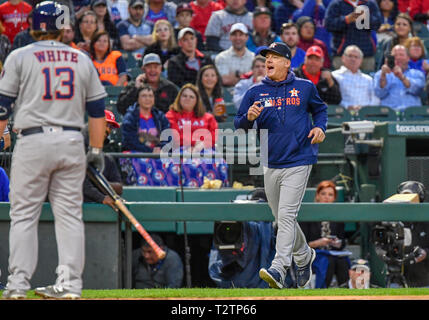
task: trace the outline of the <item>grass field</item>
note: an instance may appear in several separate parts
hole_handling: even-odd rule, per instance
[[[121,290],[84,290],[82,294],[82,299],[176,299],[196,299],[201,298],[212,299],[232,298],[236,297],[249,298],[254,297],[262,298],[277,297],[280,299],[287,297],[321,297],[319,296],[333,297],[338,296],[339,299],[345,296],[388,296],[400,298],[407,296],[426,296],[429,300],[429,288],[400,288],[396,289],[390,288],[366,289],[359,290],[343,289],[314,289],[302,290],[292,289],[286,290],[264,289],[228,289],[206,288],[192,288],[190,289],[184,288],[182,289],[152,289],[130,290],[123,289]],[[28,299],[39,299],[40,297],[36,296],[33,291],[28,291]]]

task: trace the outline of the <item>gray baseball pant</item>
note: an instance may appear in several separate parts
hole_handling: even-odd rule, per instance
[[[302,231],[297,222],[297,217],[305,191],[312,166],[308,165],[289,168],[276,169],[264,167],[264,182],[267,199],[278,228],[276,240],[276,254],[270,266],[278,271],[285,278],[286,268],[290,267],[292,263],[292,256],[297,266],[304,266],[310,261],[311,253],[310,248]]]
[[[9,240],[10,255],[9,260],[9,266],[8,289],[18,289],[29,290],[31,278],[37,265],[38,255],[38,223],[43,203],[48,195],[54,217],[55,231],[59,257],[57,273],[61,271],[56,280],[66,289],[74,293],[81,294],[82,286],[82,276],[84,265],[84,227],[82,218],[83,184],[86,172],[86,164],[83,137],[79,131],[62,131],[48,133],[41,133],[20,137],[17,141],[12,158],[10,199],[11,207],[10,212],[11,222]]]

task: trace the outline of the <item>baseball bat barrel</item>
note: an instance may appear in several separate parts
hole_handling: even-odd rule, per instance
[[[115,199],[115,204],[120,211],[125,215],[140,234],[152,248],[155,252],[159,259],[161,259],[165,258],[166,254],[164,250],[162,250],[152,238],[143,227],[136,219],[124,204],[121,199],[117,199],[116,201]]]
[[[100,190],[108,195],[115,201],[115,205],[117,209],[127,217],[128,219],[140,234],[152,248],[160,259],[163,259],[166,255],[165,251],[160,248],[157,244],[133,215],[124,204],[123,199],[116,193],[107,180],[99,171],[90,165],[88,165],[87,169],[87,173],[89,177],[96,185]]]

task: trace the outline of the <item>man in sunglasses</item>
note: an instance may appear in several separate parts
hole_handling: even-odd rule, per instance
[[[92,181],[86,176],[83,186],[84,202],[93,202],[106,204],[115,209],[114,201],[111,197],[104,193],[100,191]],[[110,155],[104,154],[105,160],[105,167],[102,173],[110,183],[112,187],[118,195],[121,195],[123,190],[122,187],[122,182],[121,175],[115,161]],[[109,139],[108,138],[112,130],[121,128],[117,121],[116,123],[115,115],[110,110],[105,110],[106,130],[104,144],[105,145],[109,143]],[[84,130],[83,132],[85,139],[86,144],[88,140],[88,131]]]

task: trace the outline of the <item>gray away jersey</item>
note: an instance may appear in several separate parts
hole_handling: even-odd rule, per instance
[[[224,9],[213,12],[209,20],[207,27],[205,31],[205,36],[214,36],[220,38],[219,44],[222,49],[226,50],[231,47],[232,44],[229,38],[229,33],[231,28],[233,24],[241,22],[247,26],[250,35],[253,25],[253,12],[248,12],[243,15],[237,15],[230,13]]]
[[[37,42],[11,52],[6,60],[0,81],[0,94],[17,98],[14,105],[14,128],[18,130],[36,126],[49,125],[83,127],[84,123],[85,103],[103,98],[107,95],[96,70],[91,60],[87,55],[60,42],[49,40]]]

